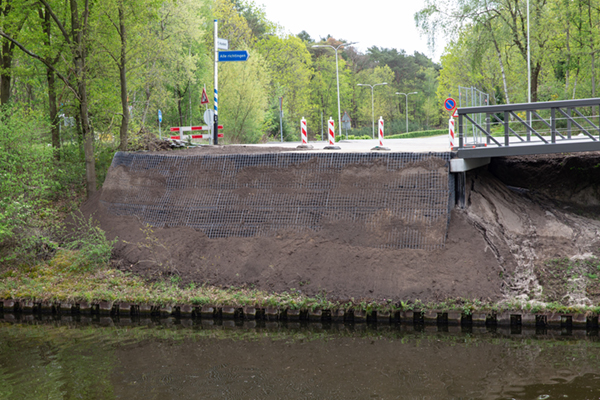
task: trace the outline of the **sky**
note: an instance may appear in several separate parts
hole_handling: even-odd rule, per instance
[[[358,43],[353,46],[362,52],[373,46],[403,50],[410,56],[417,50],[438,63],[445,42],[444,38],[437,38],[438,43],[433,53],[428,47],[426,36],[420,36],[414,20],[414,14],[424,6],[424,0],[360,0],[253,0],[257,6],[264,5],[267,19],[280,25],[291,34],[298,34],[303,30],[307,31],[316,42],[325,37],[329,34],[335,38]]]

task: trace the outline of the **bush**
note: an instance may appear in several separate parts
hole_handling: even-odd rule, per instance
[[[8,107],[0,110],[0,264],[10,262],[24,262],[37,257],[45,258],[55,248],[48,236],[56,221],[55,214],[48,208],[48,202],[54,192],[61,189],[54,178],[53,157],[52,148],[44,144],[41,139],[48,130],[48,124],[42,115],[26,108]]]
[[[68,237],[69,238],[63,246],[66,250],[76,251],[70,269],[76,272],[90,271],[107,266],[111,256],[114,245],[118,239],[110,240],[107,239],[104,231],[93,221],[92,217],[85,219],[82,215],[72,214],[74,222],[74,228]]]

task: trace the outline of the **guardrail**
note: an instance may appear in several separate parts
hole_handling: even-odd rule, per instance
[[[590,151],[600,151],[600,114],[600,98],[588,99],[487,106],[458,108],[458,147],[454,148],[460,158],[472,158],[532,154]],[[480,122],[482,113],[485,117],[485,126]]]

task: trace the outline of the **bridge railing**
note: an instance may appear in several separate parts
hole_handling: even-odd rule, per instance
[[[491,146],[502,147],[523,144],[553,144],[574,139],[600,143],[600,98],[587,99],[487,106],[477,107],[466,107],[458,109],[458,146],[457,150]],[[471,127],[468,134],[464,131],[467,124]],[[482,114],[486,117],[481,119]]]

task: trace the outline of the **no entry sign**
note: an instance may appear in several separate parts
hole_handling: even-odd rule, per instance
[[[452,98],[447,98],[444,102],[444,106],[447,111],[451,111],[455,109],[456,107],[456,101]]]

